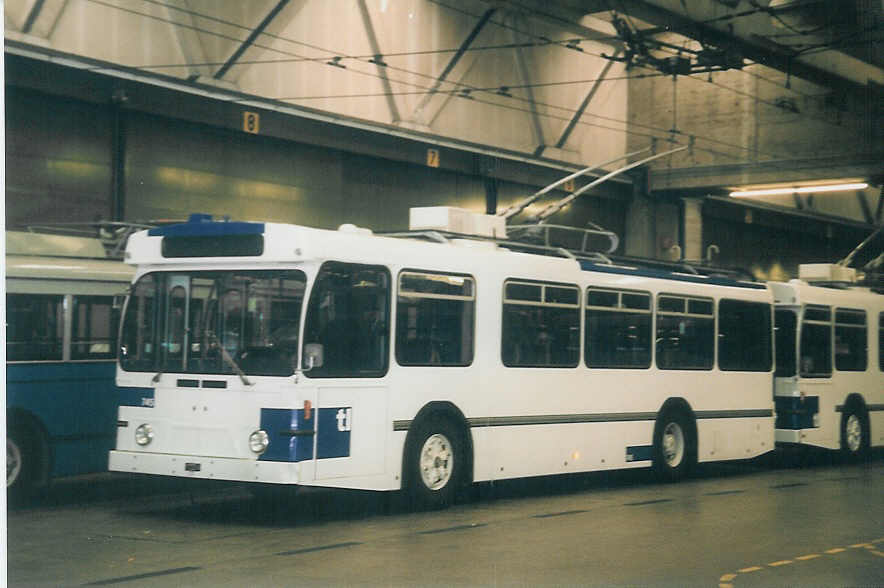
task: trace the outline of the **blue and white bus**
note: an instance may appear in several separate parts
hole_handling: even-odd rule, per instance
[[[450,504],[458,486],[480,481],[621,468],[654,467],[665,479],[680,479],[698,462],[743,459],[769,452],[774,444],[772,292],[765,284],[722,276],[644,268],[548,246],[531,246],[497,237],[475,238],[433,230],[386,237],[346,224],[336,231],[261,222],[218,222],[196,214],[190,222],[136,233],[129,240],[126,261],[136,265],[136,277],[124,310],[117,381],[133,402],[120,407],[116,448],[110,455],[110,470],[181,477],[378,490],[406,489],[416,504],[428,506]],[[486,231],[486,216],[446,210],[441,216]]]
[[[114,381],[119,309],[133,274],[132,268],[118,260],[109,259],[100,239],[65,235],[7,231],[6,236],[6,404],[7,434],[6,441],[7,491],[10,497],[21,497],[46,484],[54,477],[107,470],[107,452],[113,447],[118,403]]]
[[[777,413],[776,436],[778,443],[808,445],[842,451],[851,458],[861,457],[872,447],[884,446],[884,294],[858,283],[856,270],[844,266],[824,264],[808,264],[800,267],[799,278],[785,283],[771,283],[776,305],[776,376],[775,401]]]

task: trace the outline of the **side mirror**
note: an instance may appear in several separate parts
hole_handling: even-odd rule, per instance
[[[316,343],[307,343],[304,347],[303,371],[308,371],[314,368],[322,367],[324,359],[324,349],[322,344]]]

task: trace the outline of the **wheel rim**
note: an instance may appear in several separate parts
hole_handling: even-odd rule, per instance
[[[852,414],[848,416],[845,426],[845,440],[848,450],[852,452],[858,452],[862,443],[862,425],[857,414]]]
[[[452,475],[454,464],[454,458],[450,441],[446,436],[438,433],[428,437],[422,447],[420,455],[420,471],[423,484],[430,490],[438,490],[446,486]]]
[[[681,463],[684,456],[685,447],[684,436],[682,429],[678,423],[673,422],[666,425],[663,433],[662,442],[663,455],[667,465],[671,467],[676,467]]]
[[[19,477],[21,473],[22,463],[22,456],[20,448],[15,442],[8,438],[6,439],[6,457],[7,479],[7,488],[11,487]]]

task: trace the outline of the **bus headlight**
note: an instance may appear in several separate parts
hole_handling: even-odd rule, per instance
[[[149,444],[154,439],[154,432],[152,428],[149,424],[145,423],[138,426],[135,431],[135,440],[138,445],[145,446]]]
[[[267,448],[269,444],[269,437],[265,430],[256,430],[249,436],[249,444],[251,451],[257,454],[263,453]]]

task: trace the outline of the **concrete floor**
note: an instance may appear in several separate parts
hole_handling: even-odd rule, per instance
[[[511,482],[478,488],[478,497],[442,512],[404,513],[383,494],[307,489],[297,495],[255,499],[241,486],[104,475],[61,482],[39,503],[8,512],[8,577],[10,586],[108,585],[135,586],[290,586],[363,585],[367,586],[536,585],[765,586],[776,585],[831,586],[884,585],[884,460],[880,454],[867,464],[842,464],[821,453],[792,466],[775,460],[704,467],[697,478],[681,484],[657,484],[645,471]]]

